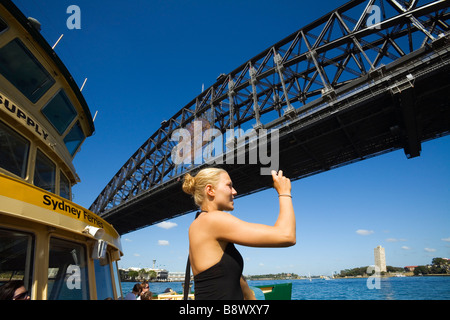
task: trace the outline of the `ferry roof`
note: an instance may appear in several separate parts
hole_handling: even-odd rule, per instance
[[[66,80],[81,105],[86,116],[90,131],[86,136],[91,136],[95,130],[92,115],[88,106],[78,86],[70,73],[64,64],[60,59],[56,53],[37,29],[33,25],[29,20],[11,0],[0,0],[0,4],[5,7],[42,48],[46,53],[49,56],[59,69],[62,75]]]

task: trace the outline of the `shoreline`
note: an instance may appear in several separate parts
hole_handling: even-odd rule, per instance
[[[337,277],[326,279],[320,277],[320,276],[308,278],[305,277],[293,279],[267,278],[263,278],[253,279],[245,278],[249,281],[275,281],[280,280],[284,281],[297,280],[321,280],[328,281],[326,280],[347,279],[352,279],[376,277],[385,278],[407,277],[421,277],[434,276],[438,277],[441,276],[445,277],[446,276],[450,276],[450,274],[433,274],[419,275],[415,275],[411,274],[413,275],[384,275],[376,276],[372,275],[360,276]]]
[[[289,279],[271,278],[265,278],[251,279],[247,278],[248,281],[285,281],[308,280],[322,280],[324,281],[342,279],[366,279],[372,277],[386,278],[407,277],[445,277],[450,276],[450,274],[427,274],[425,275],[399,275],[401,276],[393,275],[387,275],[373,276],[375,275],[367,276],[369,275],[363,276],[356,276],[338,277],[326,279],[318,277],[304,278]],[[169,283],[184,282],[184,280],[146,280],[150,283]],[[130,282],[135,283],[145,281],[143,280],[119,280],[122,282]]]
[[[443,277],[448,276],[450,276],[450,274],[426,274],[424,275],[398,275],[400,276],[394,275],[387,275],[373,276],[375,275],[367,276],[369,275],[363,276],[356,276],[338,277],[333,278],[336,279],[346,279],[365,278],[375,277],[386,278],[407,277],[425,277],[429,276],[433,277],[434,276],[438,277],[443,276]]]

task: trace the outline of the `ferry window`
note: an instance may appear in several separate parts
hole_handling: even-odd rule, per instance
[[[122,292],[121,288],[120,277],[117,264],[117,261],[113,261],[112,263],[113,269],[114,278],[116,290],[117,298],[120,299],[122,298]]]
[[[111,271],[109,263],[109,257],[108,255],[103,259],[94,259],[95,272],[95,276],[97,293],[97,300],[104,300],[108,298],[114,299],[113,285],[112,282]]]
[[[56,82],[26,47],[21,40],[16,38],[0,49],[0,73],[28,98],[33,103],[37,102],[42,95]]]
[[[43,113],[60,134],[63,134],[71,123],[75,118],[77,114],[73,106],[64,91],[60,90],[59,93],[54,96],[48,104],[44,107],[42,111]]]
[[[27,162],[30,144],[27,140],[11,129],[0,121],[0,167],[22,178],[26,177]]]
[[[89,300],[88,273],[86,259],[86,250],[83,245],[60,239],[50,238],[50,244],[48,278],[48,300]]]
[[[7,29],[8,26],[7,25],[0,17],[0,33]]]
[[[34,185],[43,189],[50,192],[55,193],[55,181],[56,167],[54,163],[38,149],[37,151],[36,160],[35,172],[34,179]]]
[[[73,156],[85,138],[85,136],[83,132],[79,122],[77,122],[66,136],[64,139],[64,141],[68,150],[72,156]]]
[[[24,281],[25,287],[29,292],[31,290],[34,250],[34,235],[12,230],[0,229],[0,286],[9,281],[16,280],[20,280]]]
[[[71,200],[70,195],[70,183],[69,181],[64,174],[60,171],[60,196],[66,198],[66,199]]]

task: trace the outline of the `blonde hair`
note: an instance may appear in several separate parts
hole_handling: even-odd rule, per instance
[[[185,193],[192,195],[197,206],[201,206],[204,200],[205,196],[205,188],[207,184],[212,184],[210,185],[215,186],[219,183],[221,173],[227,173],[224,169],[216,168],[205,168],[198,172],[194,177],[188,173],[184,177],[182,188]]]

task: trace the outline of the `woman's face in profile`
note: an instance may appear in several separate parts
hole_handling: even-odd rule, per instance
[[[220,175],[220,179],[218,184],[214,187],[215,193],[215,200],[214,200],[217,204],[219,210],[230,211],[234,210],[234,197],[237,193],[233,187],[231,179],[227,173],[223,172]]]

